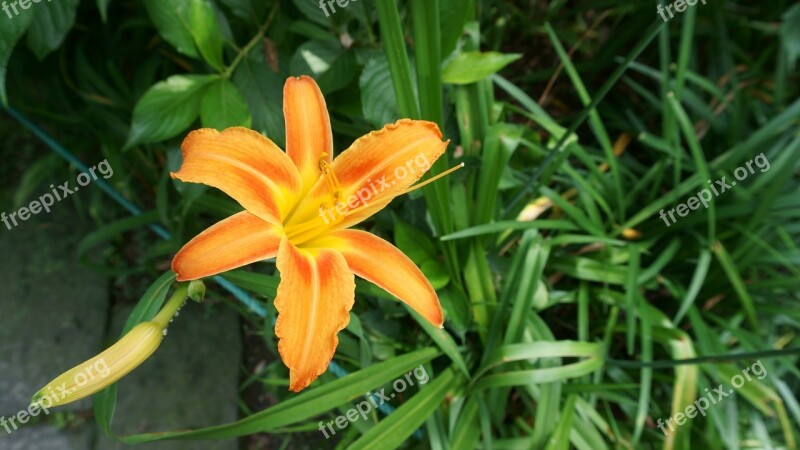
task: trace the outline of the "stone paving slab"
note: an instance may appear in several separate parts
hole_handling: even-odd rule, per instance
[[[190,301],[183,308],[168,330],[168,334],[155,354],[145,363],[119,383],[119,392],[115,418],[112,428],[118,435],[205,427],[237,420],[238,379],[242,355],[242,347],[238,314],[222,305],[199,305]],[[237,450],[237,439],[221,441],[170,441],[136,445],[136,449],[155,450]],[[132,447],[111,440],[98,430],[99,439],[96,448],[104,450],[126,450]],[[130,310],[126,309],[114,314],[112,331],[117,337]]]
[[[108,304],[107,279],[79,265],[75,251],[87,228],[81,225],[66,203],[61,209],[48,215],[35,217],[10,231],[0,224],[0,416],[14,414],[27,407],[33,394],[58,375],[97,354],[101,349],[106,328]],[[63,410],[83,410],[91,407],[88,399],[65,406]]]
[[[10,435],[6,434],[5,430],[0,429],[0,450],[86,450],[92,448],[93,432],[91,428],[86,426],[82,427],[77,430],[69,430],[59,429],[50,425],[38,425],[34,426],[21,428]]]
[[[107,279],[79,265],[76,256],[77,245],[91,227],[81,223],[67,203],[48,215],[36,216],[10,231],[0,225],[0,346],[0,417],[9,418],[26,408],[33,394],[58,375],[97,354],[102,348],[106,328],[108,304]],[[0,427],[0,450],[91,450],[94,437],[93,427],[85,425],[69,430],[42,423],[92,408],[90,400],[86,399],[60,408],[46,417],[41,413],[34,419],[17,429],[9,422],[5,422],[12,434]]]

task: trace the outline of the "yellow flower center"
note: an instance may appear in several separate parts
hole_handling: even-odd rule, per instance
[[[341,186],[332,167],[326,160],[327,155],[323,153],[318,163],[321,174],[325,179],[330,189],[330,202],[321,204],[319,208],[320,213],[309,220],[298,224],[292,224],[285,227],[286,235],[293,244],[298,245],[317,237],[340,223],[346,218],[365,209],[370,205],[363,203],[352,209],[342,201],[343,194]],[[396,196],[403,195],[418,189],[446,176],[463,167],[464,162],[454,167],[412,187],[400,191]],[[338,211],[339,205],[344,205],[345,211]]]

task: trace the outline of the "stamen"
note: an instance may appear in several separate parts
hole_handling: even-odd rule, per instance
[[[325,159],[327,155],[324,151],[321,155],[319,162],[319,168],[326,180],[331,191],[334,206],[338,203],[341,197],[341,186],[330,164]]]
[[[307,221],[293,226],[286,230],[288,238],[297,244],[310,240],[321,233],[325,228],[329,228],[338,224],[345,218],[361,212],[369,207],[382,205],[380,202],[372,204],[362,204],[355,208],[349,209],[343,213],[336,213],[330,223],[318,215]],[[320,170],[327,180],[333,192],[334,201],[332,203],[334,207],[340,202],[341,192],[339,182],[329,164],[324,159],[325,153],[319,161],[319,166]],[[466,165],[462,163],[425,181],[400,192],[397,196],[411,192],[425,186],[458,170]],[[320,205],[321,210],[327,205]]]
[[[464,167],[465,165],[462,161],[462,163],[427,180],[414,186],[410,187],[403,191],[398,195],[403,195],[411,192],[427,185],[456,171]]]

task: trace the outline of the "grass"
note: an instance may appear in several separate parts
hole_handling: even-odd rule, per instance
[[[463,161],[467,168],[393,204],[365,227],[392,240],[437,281],[446,317],[445,330],[436,329],[368,283],[358,284],[353,324],[343,333],[335,361],[354,374],[338,379],[329,374],[302,395],[288,395],[274,378],[285,373],[278,360],[267,375],[245,374],[248,385],[257,381],[280,402],[235,423],[204,430],[126,437],[131,442],[178,438],[217,438],[269,432],[284,435],[286,445],[301,447],[305,435],[360,402],[365,391],[385,386],[419,364],[431,375],[430,383],[392,403],[395,410],[344,429],[330,445],[340,448],[581,448],[796,448],[800,423],[798,352],[800,261],[799,192],[800,108],[793,59],[799,45],[787,0],[754,4],[722,0],[693,8],[665,24],[655,13],[656,2],[553,2],[429,0],[363,2],[342,10],[330,19],[315,17],[316,5],[282,1],[255,58],[235,45],[226,47],[227,60],[237,61],[232,80],[242,89],[236,72],[278,63],[278,73],[264,71],[244,93],[255,128],[279,139],[280,85],[310,51],[327,64],[317,73],[332,111],[338,151],[383,118],[411,117],[437,122],[452,142],[446,156],[432,166],[432,175]],[[81,6],[78,26],[57,56],[68,61],[61,73],[36,75],[56,94],[47,98],[21,81],[20,75],[38,66],[28,55],[15,55],[10,68],[11,104],[36,117],[79,151],[100,153],[129,172],[111,181],[179,238],[165,242],[126,271],[153,274],[187,238],[238,208],[218,193],[170,183],[165,174],[177,164],[177,138],[118,151],[126,140],[133,107],[148,87],[174,73],[206,74],[215,70],[174,50],[166,41],[152,43],[160,52],[145,51],[149,16],[133,2],[120,2],[109,9],[109,25],[102,26]],[[272,299],[278,282],[272,263],[259,263],[253,270],[232,273],[226,278],[257,296],[269,312],[265,318],[240,308],[250,330],[263,336],[264,346],[274,350]],[[497,74],[466,84],[443,83],[442,67],[452,56],[476,51],[520,53],[524,56]],[[658,216],[724,176],[762,153],[771,164],[669,227]],[[766,372],[705,413],[664,434],[658,424],[681,413],[721,383],[729,390],[732,378],[760,360]],[[252,42],[271,12],[237,13],[239,2],[225,1],[221,10],[231,26],[230,42]],[[111,207],[100,216],[106,239],[122,239],[126,234],[109,232],[124,215]],[[126,46],[135,64],[96,64]],[[85,25],[95,25],[108,42],[87,47]],[[89,132],[91,145],[76,138],[72,110]],[[130,26],[136,38],[123,44],[113,25]],[[369,64],[386,65],[382,75],[367,79]]]

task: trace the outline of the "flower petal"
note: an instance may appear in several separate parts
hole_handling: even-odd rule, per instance
[[[279,227],[266,222],[244,210],[212,226],[186,244],[176,255],[172,263],[172,270],[178,274],[178,281],[192,280],[206,277],[231,270],[258,261],[275,257],[283,235]]]
[[[342,254],[351,270],[358,276],[379,286],[405,303],[428,320],[434,326],[441,327],[443,323],[443,313],[437,294],[423,273],[405,254],[388,242],[365,231],[353,230],[341,230],[329,234],[308,243],[309,247],[331,248]]]
[[[294,205],[302,187],[298,172],[291,160],[271,141],[255,131],[240,127],[226,129],[221,133],[212,129],[202,129],[194,131],[187,136],[182,145],[183,163],[180,170],[171,176],[186,182],[202,183],[220,189],[240,203],[246,210],[268,222],[278,224]]]
[[[295,244],[300,244],[327,230],[347,228],[360,222],[384,208],[394,198],[420,179],[429,168],[444,152],[449,142],[442,142],[442,135],[437,125],[431,122],[404,119],[379,131],[373,132],[359,139],[347,150],[338,156],[332,163],[331,170],[340,184],[339,207],[335,204],[329,180],[322,176],[297,207],[286,224],[286,232]]]
[[[297,392],[305,388],[327,369],[338,344],[337,333],[349,324],[349,312],[354,302],[355,288],[354,277],[342,255],[335,251],[326,249],[314,251],[299,250],[285,237],[280,245],[276,262],[281,278],[274,304],[279,314],[275,329],[276,334],[279,339],[278,349],[284,363],[290,370],[290,390]]]
[[[324,160],[331,162],[333,153],[333,141],[330,121],[324,97],[315,81],[311,77],[302,76],[298,78],[292,77],[286,80],[284,91],[284,113],[286,125],[287,147],[287,153],[295,164],[302,178],[304,190],[308,189],[316,182],[320,174],[319,163],[323,152],[327,154]]]

